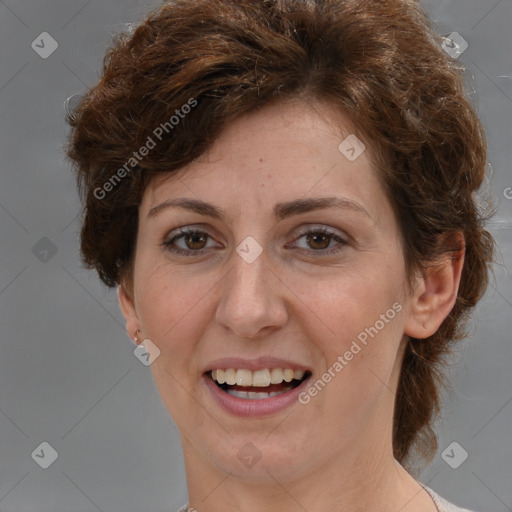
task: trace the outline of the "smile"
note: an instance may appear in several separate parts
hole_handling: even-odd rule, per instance
[[[217,369],[211,371],[211,378],[223,391],[232,396],[244,399],[253,400],[259,400],[280,395],[289,391],[300,385],[307,373],[303,370],[283,369],[279,368],[265,369],[254,371],[247,369]]]
[[[219,368],[207,371],[204,375],[205,382],[215,401],[225,411],[237,416],[256,416],[272,414],[279,412],[290,406],[297,401],[301,390],[306,386],[305,382],[311,377],[311,372],[306,370],[283,368],[262,368],[253,371],[246,368]]]

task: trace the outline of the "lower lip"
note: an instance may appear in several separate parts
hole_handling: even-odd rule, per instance
[[[307,385],[310,377],[305,380],[298,386],[293,389],[278,395],[272,397],[259,399],[245,399],[233,396],[223,391],[209,376],[205,375],[203,377],[209,390],[212,394],[215,401],[226,411],[237,416],[246,417],[268,415],[274,414],[284,410],[298,400],[298,397]]]

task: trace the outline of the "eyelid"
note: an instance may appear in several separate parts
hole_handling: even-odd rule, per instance
[[[323,224],[306,224],[298,228],[298,236],[312,232],[320,231],[326,233],[339,235],[340,237],[344,237],[348,238],[348,235],[344,232],[336,228]]]
[[[294,230],[290,236],[293,236],[294,240],[295,241],[305,235],[311,233],[316,233],[320,232],[334,237],[335,236],[341,238],[344,242],[348,243],[351,241],[351,237],[345,232],[335,228],[329,226],[324,224],[308,224],[300,227],[298,230]]]
[[[173,238],[182,234],[187,234],[191,232],[199,232],[204,233],[208,235],[212,238],[217,235],[218,231],[208,225],[204,224],[187,224],[173,229],[166,234],[163,241],[169,241],[173,239]]]
[[[298,247],[299,250],[308,254],[312,254],[318,256],[334,254],[339,252],[343,249],[339,246],[347,246],[350,242],[350,237],[339,230],[323,225],[318,225],[310,224],[302,227],[298,234],[294,236],[294,240],[291,244],[287,244],[286,248],[294,244],[306,235],[312,233],[320,233],[329,236],[332,240],[337,241],[337,245],[328,249],[318,250],[306,249]]]
[[[312,233],[320,233],[328,236],[337,241],[337,244],[329,249],[314,250],[296,247],[302,252],[315,257],[327,256],[343,251],[343,246],[350,245],[351,237],[344,232],[323,224],[307,224],[300,227],[297,234],[288,236],[293,236],[293,241],[289,244],[285,245],[285,249],[291,246],[306,235]],[[210,232],[211,228],[203,224],[193,224],[178,227],[172,230],[166,235],[162,243],[164,248],[176,254],[195,256],[199,256],[207,251],[219,247],[208,247],[196,250],[188,249],[183,249],[171,246],[174,240],[180,239],[189,234],[199,233],[207,236],[210,240],[214,240],[214,236]]]
[[[165,237],[161,245],[170,246],[171,242],[176,239],[182,239],[185,235],[198,233],[206,235],[209,239],[215,241],[215,237],[208,228],[203,225],[194,224],[190,225],[181,226],[170,231]],[[201,251],[207,249],[202,249],[192,252],[200,253]]]
[[[292,236],[299,237],[309,233],[312,231],[321,231],[330,234],[339,236],[348,242],[351,237],[346,233],[338,229],[327,226],[324,224],[305,224],[291,231],[287,237]],[[167,233],[165,236],[164,241],[168,241],[180,234],[186,234],[190,232],[201,231],[213,238],[211,231],[215,232],[217,231],[205,224],[190,224],[175,228]],[[298,232],[294,234],[297,230]]]

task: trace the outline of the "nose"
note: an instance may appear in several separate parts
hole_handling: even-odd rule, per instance
[[[217,307],[215,318],[218,324],[229,330],[233,336],[241,338],[257,338],[265,335],[284,326],[288,319],[288,311],[286,305],[286,288],[271,268],[264,252],[255,261],[248,263],[236,253],[233,254],[233,267],[222,282],[221,297]]]

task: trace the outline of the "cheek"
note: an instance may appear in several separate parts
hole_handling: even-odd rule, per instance
[[[326,373],[325,378],[330,380],[328,386],[334,393],[330,394],[333,400],[341,406],[341,410],[353,410],[363,404],[372,402],[389,380],[395,364],[403,331],[403,305],[396,284],[400,282],[398,277],[390,273],[371,276],[346,272],[337,281],[329,280],[306,283],[302,281],[301,287],[298,293],[307,308],[301,318],[301,325],[307,337],[316,347]],[[343,395],[347,390],[351,390],[349,395]],[[316,405],[322,407],[321,399]]]
[[[343,439],[353,439],[372,422],[379,421],[385,424],[387,420],[387,411],[391,410],[394,399],[393,375],[398,363],[397,357],[401,338],[401,315],[392,308],[393,304],[386,304],[387,307],[374,309],[378,314],[367,314],[368,308],[363,308],[364,314],[360,311],[358,317],[352,316],[348,310],[339,314],[337,326],[337,336],[329,339],[317,337],[314,341],[321,350],[325,366],[302,398],[304,403],[309,400],[307,407],[312,407],[310,417],[322,418],[322,430],[335,432],[339,443],[343,444]],[[387,323],[379,318],[382,311],[385,316],[388,311]]]
[[[215,284],[214,280],[196,278],[187,271],[171,271],[165,263],[151,269],[151,265],[140,269],[139,278],[135,284],[138,310],[142,328],[146,336],[158,346],[160,354],[151,365],[153,379],[161,397],[172,417],[179,421],[184,411],[188,410],[193,422],[201,422],[201,411],[191,406],[190,395],[194,393],[192,374],[196,371],[195,358],[197,350],[197,342],[201,337],[211,317],[211,311],[206,311],[208,304],[207,295]]]
[[[342,348],[360,333],[364,333],[366,328],[371,328],[378,321],[377,330],[388,330],[389,323],[394,320],[396,313],[392,308],[393,304],[399,300],[400,296],[397,291],[398,275],[394,276],[389,272],[385,273],[379,272],[372,274],[344,269],[333,269],[331,276],[323,276],[319,279],[306,277],[290,280],[294,285],[292,289],[299,299],[306,314],[303,318],[309,325],[309,329],[318,332],[318,337],[325,336],[329,339],[328,346]],[[380,315],[385,314],[385,329],[382,329]],[[386,312],[391,309],[386,317]]]
[[[192,270],[172,271],[167,265],[163,264],[151,271],[142,268],[139,275],[140,279],[135,283],[136,289],[137,305],[142,326],[147,337],[151,339],[163,350],[181,348],[197,333],[204,329],[204,324],[210,320],[205,308],[208,304],[207,296],[214,288],[217,281],[206,276],[200,280],[192,274]],[[183,349],[176,352],[182,355]]]

